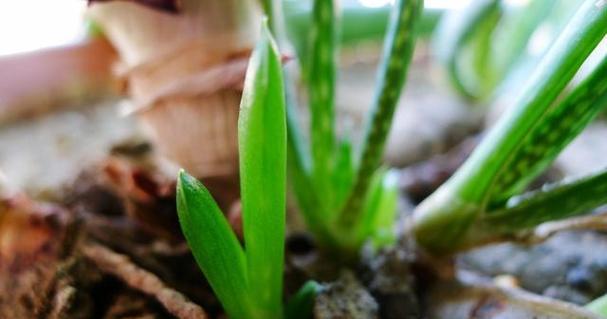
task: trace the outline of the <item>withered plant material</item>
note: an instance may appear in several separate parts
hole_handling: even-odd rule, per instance
[[[92,243],[88,243],[83,246],[82,251],[85,256],[92,261],[103,271],[119,278],[132,288],[143,292],[154,297],[172,314],[181,319],[206,319],[207,315],[201,307],[193,303],[181,293],[167,286],[155,275],[143,269],[136,265],[126,256],[115,252],[101,245]]]
[[[550,238],[554,235],[561,232],[575,230],[584,230],[607,231],[607,212],[603,212],[598,214],[572,218],[560,221],[549,222],[542,224],[537,227],[527,236],[522,238],[522,241],[530,243],[540,243]]]
[[[9,198],[0,199],[0,318],[29,318],[56,313],[53,309],[59,308],[66,309],[65,305],[70,297],[71,292],[62,292],[63,297],[53,297],[60,288],[65,288],[64,274],[68,272],[69,264],[69,258],[77,241],[77,232],[66,211],[58,207],[35,203],[20,194]]]
[[[260,14],[255,1],[217,0],[202,1],[194,0],[183,0],[176,4],[179,14],[171,14],[161,10],[153,10],[137,4],[143,1],[94,1],[89,9],[89,16],[99,24],[119,52],[123,64],[116,72],[125,79],[126,88],[133,106],[132,112],[136,113],[160,153],[199,177],[235,175],[238,169],[236,137],[238,112],[242,85],[249,54],[258,36]]]
[[[429,312],[427,318],[473,319],[513,319],[526,318],[549,319],[601,319],[602,317],[594,314],[583,308],[571,304],[529,293],[519,289],[499,287],[489,283],[484,283],[473,280],[465,280],[461,282],[455,281],[438,283],[427,296],[426,308]]]
[[[176,241],[181,239],[174,202],[175,194],[175,185],[174,181],[157,172],[153,172],[140,165],[112,156],[102,163],[103,176],[107,181],[108,186],[112,188],[117,196],[123,201],[126,214],[144,230],[160,238]]]
[[[0,67],[3,75],[0,79],[0,98],[2,102],[0,106],[0,125],[33,118],[68,106],[85,105],[89,103],[116,93],[116,84],[113,80],[111,72],[111,65],[117,60],[117,54],[107,40],[100,38],[95,38],[69,45],[53,48],[48,48],[29,53],[4,56],[0,57]]]

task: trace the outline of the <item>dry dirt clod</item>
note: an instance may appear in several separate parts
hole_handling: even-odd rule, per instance
[[[178,318],[185,319],[204,319],[208,318],[204,310],[199,306],[195,304],[182,294],[175,290],[167,286],[155,275],[139,267],[130,261],[129,257],[117,253],[105,247],[98,244],[90,243],[83,245],[82,251],[85,256],[93,262],[104,272],[111,274],[125,282],[131,288],[152,296],[165,307],[166,310]]]
[[[380,314],[382,319],[417,319],[421,318],[421,311],[417,295],[416,296],[415,277],[411,269],[415,257],[413,246],[407,243],[405,239],[401,239],[397,245],[375,252],[366,250],[363,255],[364,269],[361,276],[365,284],[379,303],[380,309]]]
[[[317,297],[314,306],[314,317],[318,319],[369,319],[378,318],[378,304],[369,292],[360,284],[352,273],[348,272],[344,272],[338,280],[329,284],[325,284],[322,290]]]

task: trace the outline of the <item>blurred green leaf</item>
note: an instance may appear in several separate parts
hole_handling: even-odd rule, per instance
[[[480,93],[473,86],[478,84],[476,79],[471,79],[473,76],[469,74],[466,76],[463,72],[466,68],[460,67],[460,55],[472,39],[490,37],[494,27],[496,19],[501,15],[501,8],[499,0],[473,0],[465,7],[461,9],[448,12],[441,20],[437,28],[433,41],[434,51],[439,61],[444,64],[453,85],[458,92],[465,97],[472,99],[478,98]],[[486,46],[479,54],[483,52],[487,52],[488,48]],[[472,67],[476,63],[473,63],[467,67]],[[478,55],[477,58],[482,58],[482,55]]]
[[[317,282],[310,280],[305,283],[295,295],[291,297],[286,306],[285,313],[285,319],[309,319],[313,317],[313,308],[315,299],[321,287]]]
[[[393,229],[397,209],[398,191],[395,181],[395,177],[392,172],[383,168],[377,170],[371,182],[365,201],[362,215],[360,220],[357,224],[357,229],[353,236],[352,241],[356,243],[355,246],[362,244],[365,240],[371,238],[376,247],[393,243],[395,236]]]
[[[333,215],[339,212],[340,206],[345,200],[352,186],[355,172],[354,167],[352,146],[350,142],[344,139],[341,143],[337,151],[335,163],[333,170],[333,178],[332,185],[334,196],[334,204],[331,209]],[[327,217],[332,218],[332,215]]]
[[[585,306],[587,309],[599,315],[607,317],[607,295],[601,297],[596,299],[590,303]]]

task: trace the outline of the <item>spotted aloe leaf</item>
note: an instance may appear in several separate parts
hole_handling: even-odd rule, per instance
[[[492,203],[499,203],[504,201],[508,198],[521,192],[528,186],[530,182],[549,166],[560,152],[607,106],[607,82],[604,77],[607,72],[607,58],[606,56],[595,70],[561,102],[549,109],[542,117],[541,122],[534,126],[525,137],[515,152],[510,155],[509,163],[502,169],[496,178],[491,197]]]
[[[511,198],[507,206],[492,213],[484,215],[476,221],[475,227],[476,231],[470,233],[471,238],[466,241],[490,241],[528,230],[545,222],[553,221],[585,213],[607,203],[607,169],[595,174],[577,179],[544,186],[542,189]]]
[[[478,147],[454,176],[416,209],[414,230],[418,241],[428,249],[436,251],[449,251],[456,247],[478,218],[502,207],[508,197],[522,190],[530,180],[545,168],[554,158],[590,121],[605,104],[604,63],[566,98],[561,102],[556,101],[585,60],[607,33],[607,4],[593,0],[586,0],[550,49],[522,89],[514,104],[485,137]]]
[[[334,105],[336,70],[337,66],[336,60],[337,30],[336,2],[332,0],[316,0],[313,4],[312,17],[313,21],[310,34],[310,50],[306,74],[309,90],[309,100],[311,120],[310,128],[312,165],[312,178],[318,191],[319,197],[330,206],[333,201],[330,180],[335,146],[334,126],[335,118],[335,110]]]
[[[379,71],[375,95],[371,109],[371,113],[366,129],[361,153],[358,161],[357,170],[351,192],[338,217],[338,222],[343,228],[348,228],[355,224],[363,213],[362,207],[365,196],[370,186],[373,175],[380,165],[387,135],[390,129],[394,112],[406,79],[408,68],[412,58],[415,44],[418,22],[423,6],[423,1],[415,0],[400,0],[395,4],[384,46],[384,50]]]

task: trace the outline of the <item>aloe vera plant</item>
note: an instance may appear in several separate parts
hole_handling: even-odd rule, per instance
[[[179,219],[184,234],[196,260],[226,311],[231,318],[283,318],[282,291],[284,256],[286,181],[286,127],[284,93],[280,58],[268,30],[264,28],[261,39],[257,45],[249,63],[240,110],[239,133],[240,168],[244,242],[243,248],[220,209],[206,188],[193,177],[182,171],[179,175],[177,189],[177,204]],[[302,307],[310,307],[309,298],[314,295],[313,284],[308,284],[292,304],[290,312],[303,312]]]
[[[302,64],[304,68],[304,77],[308,86],[310,113],[310,142],[308,146],[303,142],[293,106],[289,108],[288,122],[289,170],[293,189],[308,227],[322,246],[350,255],[356,252],[366,239],[375,238],[384,242],[388,241],[392,220],[395,213],[396,193],[395,185],[385,178],[386,170],[379,169],[385,141],[413,52],[423,1],[397,1],[393,9],[384,46],[384,53],[378,75],[377,87],[363,144],[359,153],[355,152],[349,140],[337,137],[335,130],[335,91],[338,33],[338,13],[334,1],[317,0],[313,2],[312,18],[308,51]]]
[[[607,4],[590,0],[586,0],[525,84],[511,108],[487,134],[482,142],[455,175],[419,206],[414,215],[414,233],[419,243],[426,249],[435,253],[447,253],[505,236],[513,236],[546,221],[562,218],[586,212],[607,202],[607,183],[604,172],[572,182],[568,182],[519,197],[533,179],[546,169],[563,149],[607,104],[607,56],[603,58],[594,71],[569,93],[562,93],[587,57],[604,37],[607,31]]]

